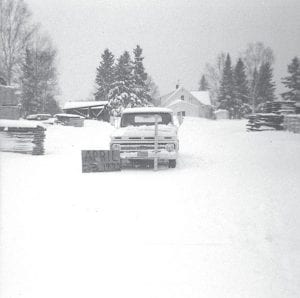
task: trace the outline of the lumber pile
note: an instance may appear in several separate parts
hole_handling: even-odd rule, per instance
[[[284,128],[283,125],[284,116],[273,113],[260,113],[252,115],[251,114],[248,118],[249,120],[247,125],[247,130],[254,131],[271,130],[269,129],[281,130]]]
[[[280,101],[266,102],[263,107],[263,112],[266,113],[284,114],[294,114],[296,110],[296,102],[294,101],[290,101],[282,100],[284,101]]]
[[[283,125],[286,130],[296,133],[300,133],[300,114],[296,115],[287,115],[284,117],[284,121]]]
[[[261,113],[256,114],[248,116],[249,120],[246,126],[248,130],[253,131],[258,131],[274,129],[277,130],[287,129],[288,124],[287,124],[289,120],[285,120],[285,116],[294,115],[297,111],[297,105],[295,101],[281,100],[283,101],[279,101],[267,102],[260,108]]]
[[[21,121],[9,120],[0,120],[0,151],[7,152],[14,152],[30,154],[35,155],[41,155],[45,153],[44,143],[45,139],[45,133],[46,129],[42,126],[37,124],[33,124],[29,121],[19,120]]]
[[[16,94],[16,89],[12,87],[8,86],[4,86],[0,85],[0,119],[19,119],[20,115],[20,108],[18,105],[18,97]]]

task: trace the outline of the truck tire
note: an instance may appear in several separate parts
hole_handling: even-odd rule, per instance
[[[176,159],[172,160],[169,160],[169,168],[176,168]]]

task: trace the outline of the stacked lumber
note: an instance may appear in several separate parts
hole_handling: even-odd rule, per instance
[[[44,143],[45,139],[45,131],[46,129],[42,126],[37,124],[33,124],[29,121],[0,120],[0,151],[7,152],[14,152],[30,154],[35,155],[41,155],[45,153]]]
[[[16,94],[16,89],[12,87],[8,86],[4,86],[0,85],[0,119],[15,119],[15,120],[20,118],[20,108],[18,105],[18,98]]]
[[[296,114],[300,114],[300,102],[297,102],[296,105]]]
[[[264,104],[263,111],[265,113],[287,114],[294,114],[296,110],[296,102],[294,101],[275,101],[271,102],[267,102]]]
[[[283,127],[283,122],[284,116],[273,113],[257,113],[259,114],[250,115],[248,118],[248,124],[246,125],[248,130],[253,131],[258,131],[274,129],[277,130],[281,130],[285,127]]]
[[[283,124],[285,129],[292,132],[296,133],[300,133],[300,116],[299,114],[297,115],[286,115],[284,118],[284,122]]]

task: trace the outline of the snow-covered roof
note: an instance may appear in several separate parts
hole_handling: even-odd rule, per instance
[[[6,120],[0,120],[0,127],[15,128],[32,128],[43,127],[40,122],[31,121],[27,120],[8,120],[4,119]]]
[[[85,118],[79,115],[73,114],[59,113],[61,114],[55,114],[54,117],[58,117],[71,118],[79,118],[83,119]]]
[[[136,107],[134,108],[130,108],[124,109],[123,114],[126,113],[172,113],[172,110],[167,108],[157,107]]]
[[[189,102],[181,100],[182,99],[178,99],[174,101],[172,101],[169,105],[168,103],[167,107],[171,107],[177,104],[180,104],[195,106]]]
[[[0,85],[0,88],[5,89],[15,90],[18,88],[15,86],[10,86],[4,85]]]
[[[70,109],[80,108],[97,107],[101,107],[107,105],[108,101],[68,101],[70,102],[66,102],[63,109],[65,110]]]
[[[201,103],[204,105],[212,105],[211,102],[210,98],[209,91],[189,91],[183,87],[181,86],[179,87],[173,91],[161,97],[161,101],[164,102],[162,101],[168,102],[169,100],[169,98],[174,97],[174,95],[183,91],[189,92],[191,95]]]
[[[209,91],[190,91],[191,94],[201,103],[205,105],[211,105],[210,94],[209,96]]]

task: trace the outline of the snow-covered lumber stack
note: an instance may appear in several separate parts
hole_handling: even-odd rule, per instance
[[[286,115],[284,118],[284,124],[283,124],[285,129],[292,132],[296,133],[300,133],[300,114],[296,115]]]
[[[247,129],[253,131],[260,131],[270,129],[282,130],[283,128],[283,122],[284,116],[273,113],[261,113],[257,114],[248,116],[249,120],[247,125]]]
[[[25,153],[35,155],[40,155],[44,154],[45,150],[44,148],[45,132],[46,129],[42,126],[38,124],[32,123],[31,121],[21,120],[18,121],[14,120],[0,120],[0,151],[9,152],[14,152]]]

